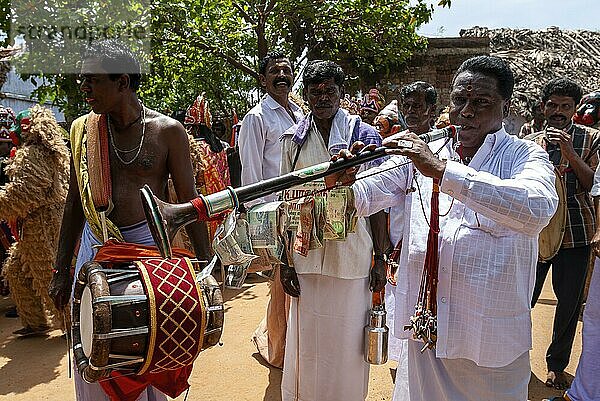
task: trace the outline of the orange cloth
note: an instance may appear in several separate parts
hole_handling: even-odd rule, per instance
[[[204,196],[215,193],[225,189],[231,184],[227,160],[226,150],[217,153],[213,152],[207,142],[201,140],[196,142],[201,155],[201,163],[200,170],[196,179],[196,185]],[[213,238],[218,226],[224,219],[224,215],[222,218],[206,223],[209,230],[209,238]]]
[[[125,262],[134,261],[145,258],[160,258],[161,256],[157,248],[153,246],[147,246],[117,241],[113,239],[110,239],[99,249],[94,259],[95,261],[102,262],[122,263]],[[173,257],[177,258],[186,257],[194,258],[194,254],[185,249],[177,248],[173,248]]]

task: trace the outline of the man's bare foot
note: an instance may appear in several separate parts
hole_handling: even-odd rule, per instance
[[[42,326],[33,328],[28,326],[27,326],[13,332],[13,334],[23,338],[24,337],[34,336],[47,334],[50,330],[51,329],[47,326]]]
[[[547,375],[547,379],[545,383],[547,387],[552,387],[558,390],[567,390],[570,386],[570,380],[564,372],[560,372],[548,371]]]

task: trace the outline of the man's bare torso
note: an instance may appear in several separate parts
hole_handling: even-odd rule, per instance
[[[108,217],[118,226],[122,227],[137,223],[145,219],[140,198],[140,189],[146,184],[150,186],[155,195],[162,199],[166,199],[169,170],[168,158],[169,154],[169,135],[175,126],[174,120],[154,111],[146,109],[146,122],[145,137],[139,154],[131,164],[125,164],[116,156],[114,147],[109,143],[112,186],[112,197],[114,208]],[[142,123],[140,122],[124,132],[116,134],[113,126],[113,139],[118,148],[126,150],[136,149],[140,141]],[[127,162],[133,159],[136,151],[129,153],[119,153],[122,159]]]

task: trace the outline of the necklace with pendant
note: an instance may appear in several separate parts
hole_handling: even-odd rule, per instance
[[[142,134],[138,146],[133,148],[129,150],[124,150],[117,147],[115,143],[111,127],[110,118],[107,114],[107,120],[108,132],[110,140],[112,146],[115,151],[115,154],[121,163],[128,165],[132,164],[136,160],[140,153],[143,146],[145,136],[146,124],[146,113],[145,108],[140,101],[141,108],[141,112]],[[136,152],[132,159],[128,161],[124,160],[120,153],[127,154],[131,153]],[[136,119],[134,123],[138,120]]]

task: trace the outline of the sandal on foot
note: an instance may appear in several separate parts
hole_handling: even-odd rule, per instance
[[[547,379],[546,377],[545,385],[548,387],[554,387],[554,381],[556,377],[554,372],[553,371],[549,371],[547,374]]]
[[[571,383],[565,372],[555,372],[554,384],[554,388],[558,390],[562,390],[562,391],[566,390],[570,387]]]
[[[561,372],[548,371],[546,380],[545,385],[549,387],[553,387],[554,389],[561,390],[567,390],[570,386],[570,382],[567,377],[565,373],[561,371]]]

